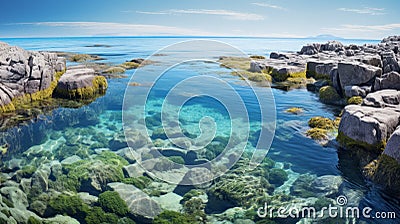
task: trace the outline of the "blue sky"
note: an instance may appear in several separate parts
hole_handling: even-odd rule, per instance
[[[64,36],[153,36],[164,35],[227,36],[287,37],[305,37],[323,34],[329,34],[346,38],[379,39],[389,35],[400,34],[400,1],[396,0],[381,1],[371,0],[358,1],[340,0],[334,1],[312,0],[202,0],[163,0],[158,1],[146,0],[137,1],[121,0],[102,1],[98,0],[40,0],[36,1],[26,0],[19,0],[18,4],[14,1],[2,1],[0,17],[0,37],[41,37]]]

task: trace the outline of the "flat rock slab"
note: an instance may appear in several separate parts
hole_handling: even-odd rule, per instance
[[[399,108],[400,110],[400,91],[395,90],[391,90],[387,89],[389,90],[383,90],[368,94],[364,100],[363,101],[363,105],[374,107],[383,108]]]

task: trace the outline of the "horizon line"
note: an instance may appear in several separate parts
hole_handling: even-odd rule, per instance
[[[337,40],[372,40],[376,41],[381,40],[385,37],[381,39],[356,38],[346,38],[333,36],[332,35],[333,39],[329,38],[319,38],[318,36],[302,37],[285,37],[263,36],[223,36],[215,35],[217,36],[209,35],[192,35],[194,36],[188,35],[157,35],[129,36],[131,35],[125,36],[99,36],[96,35],[92,36],[36,36],[28,37],[30,36],[22,37],[0,37],[0,39],[40,39],[63,38],[231,38],[262,39],[314,39]]]

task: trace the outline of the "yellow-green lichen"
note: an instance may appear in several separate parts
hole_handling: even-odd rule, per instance
[[[281,82],[285,81],[289,78],[299,78],[306,79],[306,73],[305,69],[304,71],[290,73],[280,73],[275,70],[272,70],[271,73],[272,78],[277,82]],[[270,68],[269,70],[271,70]]]
[[[70,90],[57,88],[55,91],[56,95],[62,97],[62,98],[77,99],[87,99],[94,98],[98,95],[104,95],[108,86],[106,78],[102,76],[97,76],[93,78],[92,85],[87,87],[75,89]]]
[[[125,68],[117,66],[118,67],[111,67],[103,71],[103,73],[110,74],[117,74],[124,73],[126,72]]]
[[[360,96],[354,96],[352,97],[347,100],[347,104],[350,105],[350,104],[361,105],[363,101],[362,97]]]
[[[135,62],[125,62],[121,64],[120,67],[121,67],[128,70],[131,69],[135,69],[139,67],[141,65]]]
[[[363,148],[367,150],[375,151],[379,152],[383,151],[386,145],[386,141],[384,140],[381,141],[381,142],[374,144],[368,144],[368,143],[356,140],[353,139],[347,136],[342,132],[339,132],[337,137],[337,141],[343,146],[351,149],[352,148]]]
[[[256,82],[270,82],[272,81],[272,77],[270,75],[270,71],[266,70],[264,70],[260,72],[255,72],[249,71],[251,61],[249,58],[233,57],[222,57],[218,60],[222,68],[223,67],[230,69],[236,69],[230,73],[233,75],[238,76],[242,76],[247,78],[251,81]]]
[[[70,56],[68,59],[69,61],[74,62],[83,62],[97,60],[102,60],[104,59],[96,55],[82,54],[77,54]]]
[[[27,93],[22,96],[13,98],[11,102],[11,103],[8,104],[0,107],[0,113],[3,113],[15,111],[17,109],[26,109],[30,108],[30,105],[26,106],[26,104],[45,99],[51,97],[53,92],[57,85],[59,78],[65,73],[65,69],[64,71],[56,72],[54,76],[54,80],[53,80],[48,88],[44,90],[41,90],[31,94]]]
[[[330,136],[334,135],[336,132],[340,122],[340,118],[336,118],[335,120],[332,120],[328,118],[322,117],[314,117],[309,120],[308,124],[311,129],[307,130],[306,135],[307,136],[315,140],[324,141],[328,140]]]
[[[317,140],[328,140],[328,130],[320,128],[312,128],[308,130],[307,129],[306,135],[312,139]]]
[[[265,56],[259,55],[251,55],[250,58],[253,59],[261,59],[259,60],[265,59]]]
[[[298,107],[293,107],[288,109],[284,112],[295,114],[298,114],[303,113],[303,109]]]
[[[309,120],[308,125],[312,128],[319,128],[328,130],[330,129],[334,129],[335,127],[334,123],[331,119],[323,117],[321,117],[317,116],[319,117],[314,117]]]
[[[11,102],[8,104],[0,106],[0,113],[6,113],[15,111],[15,107],[13,103]]]

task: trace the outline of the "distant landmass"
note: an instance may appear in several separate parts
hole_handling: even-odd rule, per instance
[[[309,38],[322,39],[331,40],[335,40],[346,39],[344,38],[335,36],[327,34],[322,34],[320,35],[307,37]]]

